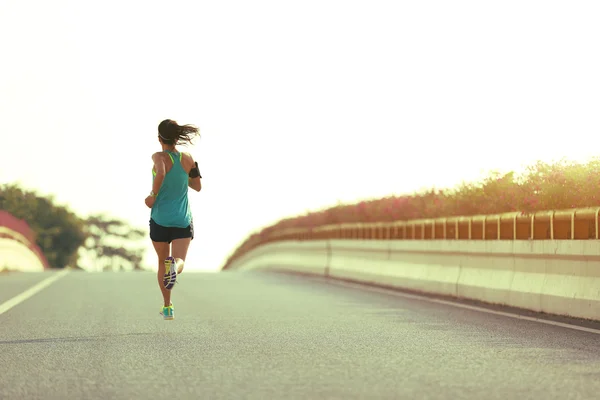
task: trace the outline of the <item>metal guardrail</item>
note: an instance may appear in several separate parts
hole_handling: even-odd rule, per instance
[[[313,228],[294,228],[271,232],[269,235],[253,238],[240,247],[228,261],[224,269],[234,260],[258,246],[277,241],[292,240],[356,239],[361,240],[587,240],[600,239],[599,224],[600,207],[562,210],[540,211],[528,214],[517,212],[488,215],[462,216],[402,221],[327,225]]]

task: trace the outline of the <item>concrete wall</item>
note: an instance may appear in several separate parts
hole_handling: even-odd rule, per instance
[[[35,252],[32,251],[29,247],[14,239],[0,238],[0,271],[4,269],[14,270],[26,272],[44,271],[45,267],[43,263]]]
[[[0,270],[7,269],[21,271],[40,271],[49,268],[46,258],[39,247],[35,242],[35,235],[27,223],[23,220],[18,219],[6,211],[0,210]]]
[[[400,240],[316,240],[312,241],[285,241],[260,246],[232,263],[231,269],[248,271],[258,269],[288,270],[401,288],[432,294],[439,294],[522,308],[538,312],[600,320],[600,240],[527,240],[505,241],[431,240],[422,241]]]

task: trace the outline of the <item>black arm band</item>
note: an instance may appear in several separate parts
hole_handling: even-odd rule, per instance
[[[190,178],[194,178],[198,177],[202,178],[198,167],[198,163],[196,161],[195,163],[195,167],[190,170],[189,176]]]

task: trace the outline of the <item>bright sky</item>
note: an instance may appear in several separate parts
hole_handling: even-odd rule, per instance
[[[538,159],[568,158],[581,159],[598,154],[600,147],[600,51],[600,3],[596,1],[327,1],[135,1],[0,0],[0,117],[1,135],[0,182],[17,182],[55,197],[80,215],[104,211],[147,229],[149,213],[143,201],[151,189],[151,154],[161,149],[156,139],[158,122],[166,118],[200,126],[202,137],[190,151],[199,162],[204,179],[202,193],[190,192],[196,230],[186,269],[218,270],[230,252],[250,233],[279,219],[337,203],[412,191],[431,186],[448,187],[462,180],[478,179],[483,169],[514,169]],[[147,263],[155,262],[149,239]]]

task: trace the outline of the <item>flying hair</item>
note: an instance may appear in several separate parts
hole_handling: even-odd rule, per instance
[[[165,119],[159,124],[158,129],[159,137],[164,144],[171,145],[185,145],[192,144],[192,141],[195,136],[199,136],[199,130],[196,126],[187,124],[188,125],[180,125],[175,121],[169,119]]]

